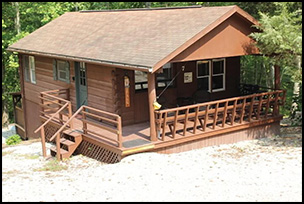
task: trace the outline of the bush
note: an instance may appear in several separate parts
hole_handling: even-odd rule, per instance
[[[16,135],[13,135],[6,139],[6,144],[9,145],[15,145],[21,142],[22,141],[19,135],[15,134]]]

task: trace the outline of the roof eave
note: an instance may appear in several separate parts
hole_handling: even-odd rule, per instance
[[[61,54],[47,53],[35,51],[21,49],[10,47],[9,47],[5,50],[12,52],[16,52],[25,54],[42,56],[47,57],[52,57],[60,59],[70,60],[82,62],[98,64],[102,65],[107,66],[125,69],[142,71],[145,72],[152,72],[152,67],[148,66],[131,64],[102,60],[88,58],[84,58],[66,55]]]

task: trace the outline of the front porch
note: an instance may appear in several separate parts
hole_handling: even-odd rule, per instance
[[[82,141],[77,148],[75,153],[80,153],[108,163],[114,163],[119,161],[124,157],[131,154],[148,151],[162,152],[167,153],[167,149],[176,147],[195,142],[200,142],[207,146],[212,144],[229,143],[237,141],[237,138],[254,138],[266,135],[259,132],[267,132],[270,126],[277,124],[283,118],[279,113],[279,107],[284,104],[286,91],[282,90],[265,91],[261,93],[256,93],[247,95],[178,107],[154,111],[155,127],[156,139],[151,136],[151,122],[144,122],[131,125],[122,126],[121,117],[116,114],[110,113],[86,106],[82,106],[73,114],[71,110],[71,103],[68,99],[68,89],[43,92],[40,95],[42,111],[40,117],[44,123],[36,131],[41,130],[42,145],[44,154],[46,157],[45,140],[56,144],[56,149],[65,148],[61,141],[65,131],[75,131],[82,135]],[[195,147],[192,145],[181,147],[174,152],[189,150]],[[257,134],[247,132],[255,128],[260,128],[261,131],[256,131]],[[215,142],[209,142],[215,138],[222,138]],[[57,158],[61,159],[60,154],[57,154]],[[222,135],[231,135],[226,137]]]

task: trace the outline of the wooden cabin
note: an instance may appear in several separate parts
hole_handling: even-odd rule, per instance
[[[45,142],[53,142],[55,146],[50,152],[59,159],[80,153],[104,162],[112,163],[120,161],[125,156],[136,153],[150,151],[165,153],[179,152],[211,145],[215,145],[262,137],[279,133],[279,123],[282,117],[279,113],[279,108],[284,102],[286,92],[278,88],[273,90],[252,85],[240,84],[240,57],[245,55],[260,54],[248,35],[256,31],[254,27],[258,22],[251,16],[237,6],[211,7],[188,7],[68,12],[59,17],[10,46],[7,50],[18,53],[20,66],[21,92],[13,95],[19,103],[18,113],[24,118],[23,123],[19,125],[24,131],[23,135],[24,139],[41,137],[43,153],[46,157]],[[276,79],[279,79],[279,73],[276,69]]]

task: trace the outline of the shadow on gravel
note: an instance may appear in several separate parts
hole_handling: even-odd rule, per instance
[[[281,135],[276,135],[271,137],[263,138],[258,139],[258,144],[262,146],[266,146],[283,147],[302,147],[302,128],[301,126],[299,127],[281,127]]]

